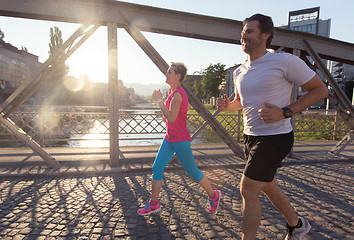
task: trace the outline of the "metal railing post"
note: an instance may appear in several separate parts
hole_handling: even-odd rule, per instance
[[[109,132],[110,138],[109,142],[110,150],[110,165],[115,166],[119,165],[119,105],[118,72],[118,68],[117,45],[117,23],[107,23],[108,44],[108,48],[109,84],[109,94],[110,98],[109,109]]]

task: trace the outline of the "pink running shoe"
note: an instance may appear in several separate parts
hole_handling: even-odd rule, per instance
[[[210,202],[209,212],[214,213],[216,213],[218,209],[221,197],[221,192],[218,190],[214,190],[215,196],[212,200],[209,196],[208,198],[209,204]]]
[[[159,203],[158,203],[155,205],[154,206],[150,204],[150,201],[147,201],[146,204],[147,205],[143,208],[138,209],[137,213],[142,216],[149,215],[153,213],[157,213],[161,211],[161,208]]]

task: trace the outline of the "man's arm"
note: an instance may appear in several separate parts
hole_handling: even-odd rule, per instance
[[[326,86],[317,74],[316,73],[315,77],[303,85],[301,85],[302,88],[308,92],[296,101],[288,106],[293,112],[294,113],[298,113],[307,108],[315,104],[328,96],[328,90]]]
[[[236,94],[236,96],[234,100],[230,102],[230,101],[227,95],[225,94],[224,93],[224,98],[219,97],[217,100],[217,102],[216,106],[218,110],[223,111],[234,111],[241,110],[242,108],[241,101],[240,103],[240,98],[239,94]]]
[[[300,86],[307,91],[306,94],[301,97],[296,101],[292,103],[288,106],[294,114],[298,113],[307,108],[315,104],[328,96],[328,89],[317,74],[313,78],[306,83]],[[278,121],[284,119],[283,110],[277,106],[269,103],[265,103],[266,108],[258,110],[259,115],[264,122],[269,123]]]

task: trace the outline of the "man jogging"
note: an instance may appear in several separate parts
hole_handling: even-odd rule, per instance
[[[243,202],[242,240],[254,239],[261,221],[262,210],[259,196],[261,191],[265,193],[272,203],[281,213],[287,221],[288,232],[286,239],[301,239],[312,228],[306,219],[299,217],[291,205],[289,199],[278,185],[275,178],[276,171],[281,165],[282,160],[287,156],[293,146],[294,138],[292,126],[290,120],[292,115],[300,112],[327,97],[328,91],[325,85],[316,73],[309,68],[299,57],[286,53],[272,53],[267,51],[273,37],[274,28],[271,17],[256,14],[244,20],[241,41],[243,51],[248,55],[248,60],[235,70],[234,74],[235,92],[235,99],[230,102],[226,95],[222,98],[217,99],[217,108],[222,111],[228,111],[243,110],[244,124],[244,136],[245,156],[247,161],[240,184],[240,190]],[[303,96],[291,104],[291,94],[294,83],[307,91]]]

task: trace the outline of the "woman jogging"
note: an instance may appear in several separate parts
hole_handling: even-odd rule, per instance
[[[186,93],[182,87],[181,84],[186,75],[187,69],[183,63],[172,63],[165,75],[166,77],[166,83],[170,85],[171,88],[167,99],[164,103],[160,90],[154,91],[152,97],[157,103],[163,114],[167,127],[167,131],[154,162],[153,167],[152,193],[151,200],[147,202],[145,207],[137,210],[138,214],[143,216],[162,211],[158,199],[162,184],[163,174],[165,168],[175,153],[188,175],[195,179],[203,188],[207,192],[210,205],[209,210],[212,214],[217,211],[221,197],[221,192],[213,189],[207,177],[197,168],[191,148],[191,140],[189,132],[186,126],[186,122],[188,107],[188,101]]]

